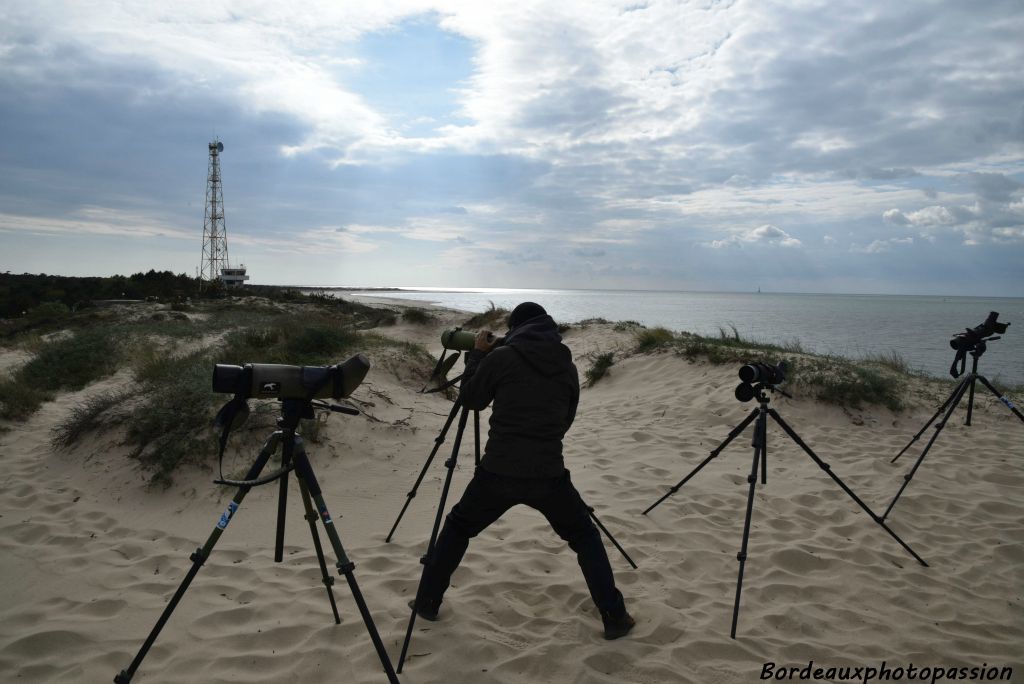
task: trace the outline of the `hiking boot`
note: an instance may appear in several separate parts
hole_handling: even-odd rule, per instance
[[[410,599],[407,605],[412,609],[416,610],[418,616],[428,621],[435,622],[439,620],[439,606],[435,607],[427,605],[420,607],[416,606],[416,599]]]
[[[607,640],[613,640],[624,636],[629,633],[636,624],[634,619],[627,612],[623,612],[621,616],[616,618],[602,616],[604,627],[604,638]]]

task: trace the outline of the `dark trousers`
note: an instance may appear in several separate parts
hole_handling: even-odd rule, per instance
[[[522,479],[496,475],[478,467],[462,497],[449,514],[436,542],[433,554],[426,567],[417,601],[420,606],[436,610],[449,586],[451,576],[460,563],[471,539],[493,523],[512,506],[524,504],[542,513],[555,531],[575,552],[592,598],[604,617],[620,618],[625,610],[622,594],[616,589],[609,561],[598,530],[591,521],[588,508],[573,485],[568,470],[561,476],[549,479]]]

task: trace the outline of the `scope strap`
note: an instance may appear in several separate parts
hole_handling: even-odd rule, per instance
[[[954,378],[961,376],[965,370],[966,362],[967,349],[958,349],[953,362],[949,370],[950,375]],[[959,369],[957,367],[959,363]]]
[[[431,389],[425,389],[421,390],[421,393],[435,393],[443,391],[459,383],[462,379],[464,375],[459,375],[459,376],[435,388]]]
[[[237,415],[244,410],[246,418],[248,414],[248,406],[245,398],[241,395],[236,394],[230,401],[221,408],[213,422],[214,427],[221,427],[221,434],[219,440],[218,467],[221,480],[223,480],[222,462],[230,432],[234,429]]]
[[[294,462],[287,466],[261,478],[253,480],[233,480],[221,478],[214,481],[214,484],[242,487],[252,487],[267,484],[278,479],[294,469],[295,465]]]

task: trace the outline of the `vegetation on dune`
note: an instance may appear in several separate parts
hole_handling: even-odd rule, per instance
[[[493,302],[489,302],[489,308],[483,312],[474,315],[468,319],[463,323],[463,327],[470,330],[489,329],[495,330],[507,328],[507,321],[510,311],[502,307],[496,307]]]
[[[606,352],[595,355],[591,366],[585,373],[587,386],[591,387],[607,374],[611,366],[614,365],[614,352]]]
[[[636,337],[637,344],[636,351],[641,353],[651,351],[665,346],[669,344],[675,339],[675,335],[670,331],[663,327],[657,327],[653,328],[645,328],[637,332]]]
[[[117,338],[101,330],[89,329],[40,344],[34,358],[21,367],[8,379],[0,381],[0,418],[23,420],[34,413],[43,402],[52,399],[56,392],[62,390],[79,390],[94,381],[110,375],[117,369],[123,346]]]
[[[428,325],[436,322],[437,318],[433,314],[426,310],[418,308],[405,308],[402,313],[402,319],[407,322],[419,325]]]
[[[69,448],[88,433],[119,428],[132,456],[145,465],[152,484],[167,486],[182,463],[210,463],[217,450],[212,418],[228,397],[211,392],[211,376],[213,364],[276,363],[295,365],[326,365],[341,362],[353,354],[365,351],[374,363],[381,358],[385,367],[404,362],[428,368],[432,360],[426,349],[367,331],[379,310],[357,305],[347,314],[339,313],[338,300],[321,302],[303,302],[286,309],[234,300],[195,303],[184,320],[165,317],[138,316],[125,309],[73,314],[73,333],[53,342],[36,342],[37,355],[2,383],[2,416],[9,419],[25,419],[58,390],[76,390],[123,367],[131,371],[134,381],[126,390],[95,393],[73,407],[51,434],[54,447]],[[252,416],[238,436],[243,442],[262,439],[276,422],[277,401],[254,401]],[[304,420],[303,435],[314,442],[320,423]]]

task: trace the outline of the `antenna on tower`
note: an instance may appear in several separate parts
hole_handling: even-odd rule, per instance
[[[204,217],[202,257],[200,267],[200,288],[204,289],[220,283],[227,285],[240,285],[248,279],[244,265],[237,268],[230,267],[229,260],[219,155],[224,149],[224,144],[215,138],[208,144],[209,156]]]

